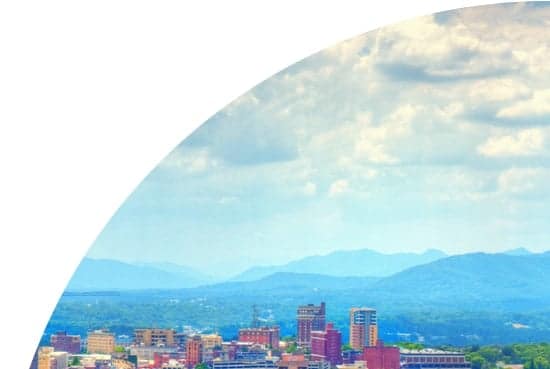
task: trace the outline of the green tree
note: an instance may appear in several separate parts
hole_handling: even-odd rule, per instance
[[[344,351],[349,351],[353,349],[351,345],[348,343],[343,345],[342,344],[341,350]]]
[[[80,357],[76,356],[74,356],[71,361],[70,364],[70,366],[80,366],[81,364]]]
[[[290,342],[287,347],[286,349],[286,353],[290,353],[291,354],[296,352],[297,350],[297,346],[296,342]]]

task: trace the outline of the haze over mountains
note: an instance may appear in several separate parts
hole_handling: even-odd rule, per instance
[[[254,281],[275,273],[304,273],[348,277],[353,276],[376,277],[388,276],[412,266],[423,264],[448,256],[440,250],[428,250],[422,253],[404,253],[384,254],[367,249],[338,251],[322,256],[310,256],[279,266],[261,266],[251,268],[231,279],[231,281]],[[192,268],[172,263],[128,263],[106,259],[95,259],[85,258],[75,273],[67,289],[72,290],[114,290],[160,288],[183,288],[209,284],[221,281],[197,271]]]
[[[90,325],[112,327],[130,334],[136,326],[160,325],[169,326],[185,324],[208,329],[214,327],[227,335],[248,323],[250,318],[249,306],[259,305],[266,322],[280,325],[285,335],[295,331],[296,305],[326,301],[330,318],[346,334],[349,306],[373,306],[380,312],[383,339],[396,340],[399,332],[425,337],[427,342],[461,344],[501,342],[528,342],[547,339],[550,332],[550,282],[550,252],[535,254],[519,250],[501,253],[473,253],[446,257],[408,268],[386,277],[350,276],[335,276],[307,273],[277,272],[253,281],[233,281],[183,288],[183,281],[175,275],[146,266],[134,266],[118,262],[85,260],[52,316],[50,331],[65,329],[68,321],[84,333]],[[99,265],[108,266],[100,278],[102,288],[96,288],[96,292],[80,292],[71,286],[91,286],[84,283],[82,271],[92,272]],[[112,267],[121,268],[116,276],[107,269]],[[84,305],[88,309],[85,317],[78,313]],[[127,279],[125,285],[120,282],[121,275]],[[512,323],[518,323],[523,329],[516,329]],[[115,281],[119,287],[118,291],[113,291]],[[162,288],[154,288],[157,283],[162,283]],[[184,283],[199,283],[188,279]],[[147,284],[139,278],[149,280]]]
[[[314,273],[335,276],[360,276],[381,277],[388,276],[413,266],[427,263],[447,256],[444,252],[437,250],[431,249],[419,254],[417,253],[403,253],[385,254],[367,249],[360,250],[338,251],[322,256],[311,256],[300,259],[281,266],[262,266],[250,268],[232,279],[236,281],[249,281],[261,278],[277,272],[306,273]]]
[[[124,290],[164,288],[168,289],[173,288],[194,287],[206,283],[208,278],[195,271],[190,268],[167,263],[157,264],[151,263],[136,265],[114,260],[84,258],[72,277],[66,289],[70,291]]]
[[[227,281],[220,281],[188,267],[170,263],[140,263],[132,264],[113,260],[84,258],[67,287],[69,291],[127,290],[150,289],[168,289],[191,288],[210,285],[209,290],[219,288],[232,289],[235,285],[239,288],[260,288],[277,283],[282,287],[296,285],[301,288],[307,286],[320,288],[344,286],[348,289],[354,287],[387,286],[383,289],[391,291],[393,284],[412,289],[416,286],[429,287],[435,295],[439,288],[448,288],[452,289],[480,286],[490,281],[482,277],[490,270],[496,275],[502,275],[504,279],[514,275],[517,282],[536,277],[533,273],[546,267],[544,263],[537,269],[529,268],[523,270],[532,260],[537,266],[540,261],[539,255],[546,261],[548,254],[533,254],[524,248],[520,248],[497,254],[475,253],[449,257],[440,250],[428,250],[422,253],[406,253],[384,254],[367,249],[334,252],[328,255],[308,257],[279,266],[254,267]]]

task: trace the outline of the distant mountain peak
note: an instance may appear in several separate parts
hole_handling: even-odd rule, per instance
[[[422,253],[412,252],[382,253],[373,249],[363,248],[364,249],[340,250],[323,255],[308,256],[301,259],[292,261],[284,265],[262,266],[253,267],[233,278],[232,281],[250,281],[257,280],[274,273],[281,272],[308,274],[323,274],[338,277],[385,277],[414,266],[429,263],[448,256],[443,252],[436,249],[428,249]]]
[[[516,248],[505,251],[503,253],[508,255],[521,256],[534,254],[532,252],[524,247],[518,247],[520,248]]]

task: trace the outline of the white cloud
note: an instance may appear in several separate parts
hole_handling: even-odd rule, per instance
[[[193,174],[204,172],[208,169],[218,166],[218,161],[211,158],[207,150],[206,149],[194,150],[185,150],[177,149],[166,157],[159,165],[160,166],[169,169],[173,169],[182,172],[182,173]]]
[[[502,118],[512,118],[523,117],[538,116],[550,114],[550,89],[541,90],[535,91],[530,99],[520,101],[507,107],[500,109],[497,113],[497,117]]]
[[[478,153],[488,157],[528,156],[542,153],[544,150],[545,137],[544,132],[540,129],[533,128],[522,130],[514,134],[489,137],[486,142],[477,147]]]
[[[494,102],[513,100],[527,97],[531,91],[523,82],[509,78],[503,78],[501,79],[490,79],[477,81],[473,83],[470,89],[469,96],[476,100],[481,99],[485,101]]]
[[[334,181],[331,185],[329,189],[329,197],[332,197],[337,196],[349,190],[349,184],[347,180],[343,179],[339,179],[339,180]]]
[[[511,168],[501,173],[498,177],[497,182],[499,191],[505,193],[517,194],[529,192],[535,190],[538,186],[539,182],[544,174],[544,170],[537,168]]]
[[[317,187],[315,183],[311,182],[307,182],[304,186],[303,189],[303,193],[308,196],[312,196],[316,194],[317,190]]]

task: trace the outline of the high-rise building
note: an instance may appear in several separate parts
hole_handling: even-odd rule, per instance
[[[376,310],[371,308],[350,308],[350,327],[349,325],[350,332],[349,336],[350,338],[350,346],[355,350],[363,350],[363,347],[368,346],[376,346],[378,338],[378,331]]]
[[[81,349],[81,337],[78,335],[69,335],[65,332],[57,332],[56,334],[52,334],[50,338],[50,344],[54,349],[56,351],[62,351],[74,354],[80,353]]]
[[[188,338],[186,342],[186,364],[187,368],[192,368],[196,365],[202,362],[202,352],[203,350],[201,336],[199,335],[195,335]]]
[[[279,349],[280,331],[278,325],[273,327],[244,328],[239,330],[239,341],[244,342],[249,342],[266,346],[275,349]]]
[[[137,345],[150,346],[154,346],[171,347],[176,345],[175,336],[176,335],[175,330],[171,329],[166,329],[147,328],[143,329],[134,329],[134,343]]]
[[[115,337],[113,333],[103,330],[96,330],[88,333],[87,342],[87,352],[90,354],[113,354],[115,347]]]
[[[378,340],[375,346],[364,347],[363,352],[363,360],[367,362],[368,369],[400,369],[401,365],[400,355],[400,351],[398,347],[388,346],[384,346],[383,340]]]
[[[328,361],[332,367],[342,363],[342,355],[341,348],[342,342],[341,337],[341,333],[335,329],[332,323],[327,323],[325,331],[311,331],[311,360],[316,361]]]
[[[325,303],[321,302],[322,303],[318,306],[311,304],[299,306],[297,310],[297,344],[303,347],[310,347],[311,343],[311,331],[325,331],[325,318],[326,314]]]

